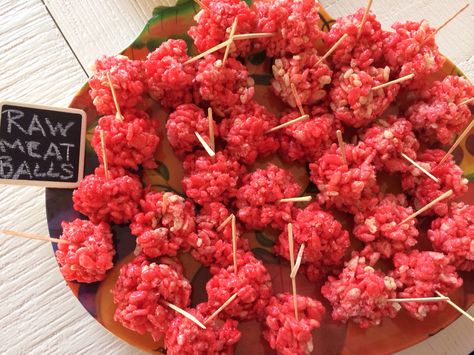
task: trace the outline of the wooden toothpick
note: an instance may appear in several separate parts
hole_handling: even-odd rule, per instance
[[[218,232],[222,230],[232,219],[234,215],[232,214],[230,214],[218,227],[216,230]]]
[[[103,160],[104,170],[105,178],[108,182],[109,178],[109,174],[107,158],[106,149],[106,145],[105,141],[104,132],[101,128],[99,132],[100,137],[102,154]]]
[[[281,129],[290,125],[297,122],[308,119],[309,117],[309,115],[305,114],[304,115],[284,123],[275,127],[274,127],[266,132],[267,133],[271,133]]]
[[[303,253],[304,253],[305,245],[303,244],[302,243],[298,252],[294,267],[293,268],[290,275],[290,278],[296,278],[296,276],[297,274],[302,261]]]
[[[237,268],[237,237],[236,224],[236,220],[235,215],[232,214],[231,222],[232,238],[233,257],[234,273],[238,274],[237,273],[238,271]]]
[[[446,301],[447,303],[458,311],[462,314],[468,318],[473,322],[474,322],[474,317],[469,314],[469,313],[465,311],[460,307],[453,302],[452,302],[450,298],[449,297]],[[435,291],[436,294],[441,297],[448,297],[444,295],[437,291]]]
[[[237,298],[238,294],[239,293],[235,293],[227,300],[211,315],[202,323],[205,325],[215,318],[216,318],[219,313],[232,302]]]
[[[290,264],[290,270],[293,270],[295,265],[294,258],[294,243],[293,236],[292,223],[289,223],[287,227],[288,233],[289,248]],[[298,315],[297,300],[296,285],[296,280],[295,278],[291,278],[292,285],[293,299],[294,311],[296,320],[300,319],[299,318]]]
[[[437,183],[439,183],[439,179],[433,175],[427,170],[420,165],[420,164],[413,160],[405,154],[401,152],[401,156],[413,165],[415,166],[421,171],[434,181]]]
[[[209,7],[202,2],[203,1],[198,0],[194,0],[194,1],[201,9],[205,9],[209,11],[210,11]]]
[[[465,137],[472,129],[474,126],[474,121],[473,119],[470,123],[461,134],[462,135],[459,135],[455,142],[450,148],[445,155],[438,164],[439,165],[443,163],[451,154],[455,149],[462,141]]]
[[[116,119],[121,120],[123,121],[123,117],[121,113],[120,106],[119,106],[115,91],[113,84],[111,80],[110,73],[108,70],[106,73],[110,89],[111,89],[112,96],[116,109]]]
[[[453,190],[449,190],[444,193],[423,207],[422,208],[406,218],[401,222],[398,225],[404,224],[405,223],[416,217],[420,214],[429,209],[434,205],[439,202],[449,197],[453,194]]]
[[[312,200],[312,196],[303,196],[301,197],[284,198],[277,201],[280,203],[287,202],[307,202]]]
[[[290,85],[294,99],[298,109],[299,109],[301,115],[304,116],[305,114],[300,98],[295,86],[294,83],[290,83],[292,84]]]
[[[225,65],[225,63],[228,57],[230,50],[230,48],[233,42],[233,38],[235,33],[238,21],[238,19],[236,16],[235,18],[232,25],[229,36],[229,42],[226,48],[225,53],[223,59],[223,65]]]
[[[270,32],[264,32],[260,33],[256,33],[238,34],[234,35],[233,39],[234,41],[238,40],[242,40],[258,38],[265,38],[272,37],[277,34],[276,33]]]
[[[208,119],[209,131],[210,147],[214,152],[215,150],[215,144],[214,129],[214,125],[212,108],[210,106],[208,109]]]
[[[346,32],[345,34],[343,34],[335,44],[322,56],[316,64],[316,66],[317,66],[330,56],[337,48],[348,35]]]
[[[367,3],[366,9],[365,11],[358,30],[357,39],[359,39],[362,32],[362,29],[365,23],[369,12],[372,5],[373,0],[368,0],[368,5]]]
[[[470,98],[465,100],[458,104],[458,105],[462,105],[466,104],[467,105],[474,101],[474,97],[472,98]]]
[[[400,303],[407,302],[433,302],[446,301],[450,299],[447,297],[426,297],[424,298],[399,298],[387,299],[387,302],[396,302]]]
[[[183,63],[185,64],[189,64],[196,61],[205,56],[221,49],[225,47],[229,44],[230,44],[230,40],[227,40],[223,42],[203,52],[192,58]]]
[[[464,6],[453,15],[449,18],[443,23],[430,35],[422,42],[422,44],[426,43],[428,41],[433,37],[450,22],[466,9],[469,5],[469,3],[468,3]]]
[[[215,155],[215,153],[203,138],[196,130],[195,132],[194,132],[197,138],[203,147],[209,155],[209,156],[214,157]]]
[[[412,73],[399,78],[388,82],[383,84],[378,85],[371,88],[372,91],[379,89],[395,84],[406,81],[411,79],[416,75]]]
[[[30,239],[38,240],[56,243],[69,244],[73,244],[69,241],[64,239],[47,237],[30,233],[4,229],[0,229],[0,234],[4,234],[8,235]]]
[[[344,165],[347,165],[347,161],[345,152],[344,143],[341,130],[337,130],[336,133],[337,138],[339,147],[340,148],[342,160]]]
[[[162,301],[165,305],[179,313],[193,322],[203,329],[206,329],[206,326],[199,321],[196,317],[188,312],[173,304],[165,301]]]

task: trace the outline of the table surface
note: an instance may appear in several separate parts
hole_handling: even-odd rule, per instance
[[[128,45],[141,30],[156,5],[175,3],[168,0],[1,0],[0,5],[0,100],[13,100],[44,104],[67,106],[76,91],[86,82],[90,63],[101,54],[115,54]],[[87,313],[72,295],[60,274],[50,244],[40,242],[0,236],[0,353],[17,354],[112,354],[124,354],[141,353],[108,332]],[[43,188],[0,186],[0,227],[47,235],[47,230]],[[471,0],[375,0],[372,8],[385,27],[398,20],[427,18],[434,26],[439,25],[451,14]],[[459,66],[470,79],[474,81],[474,37],[473,33],[474,3],[437,36],[440,49]],[[402,352],[406,354],[467,354],[474,349],[474,325],[461,316],[456,322],[426,341]],[[344,15],[366,4],[364,0],[320,0],[332,16]],[[470,311],[474,314],[474,306]]]

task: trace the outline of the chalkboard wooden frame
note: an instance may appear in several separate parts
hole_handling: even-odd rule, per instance
[[[0,125],[1,125],[3,106],[10,105],[30,109],[48,110],[51,111],[67,113],[72,113],[81,115],[80,141],[79,152],[78,171],[77,180],[73,182],[50,181],[38,180],[0,179],[0,184],[30,186],[36,186],[52,188],[75,188],[78,186],[84,175],[84,163],[86,139],[87,117],[86,113],[82,110],[73,108],[59,107],[9,101],[0,101]]]

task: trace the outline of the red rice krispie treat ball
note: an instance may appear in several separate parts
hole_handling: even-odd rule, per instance
[[[91,144],[95,151],[101,164],[103,164],[102,146],[100,136],[100,131],[104,131],[104,137],[106,152],[108,166],[116,166],[136,170],[141,165],[149,170],[157,167],[154,157],[160,140],[157,132],[158,126],[158,121],[154,120],[150,120],[147,112],[131,109],[123,112],[123,120],[117,119],[115,115],[109,115],[101,117],[98,122],[98,126],[95,129]]]
[[[347,160],[347,164],[343,164],[341,153],[337,144],[333,144],[330,149],[326,151],[320,159],[313,163],[309,164],[311,181],[317,186],[320,192],[318,196],[319,201],[324,204],[329,208],[334,207],[340,210],[354,214],[360,211],[363,211],[378,201],[376,194],[378,193],[379,187],[376,178],[375,167],[373,163],[375,155],[375,151],[361,142],[356,146],[349,144],[344,144],[344,148]]]
[[[181,104],[192,102],[193,97],[192,92],[194,79],[196,75],[196,63],[184,63],[191,58],[187,54],[187,46],[185,41],[180,39],[169,39],[148,55],[144,63],[148,86],[150,94],[155,100],[159,101],[162,106],[169,108],[174,108]]]
[[[447,76],[441,81],[437,81],[428,89],[421,92],[421,100],[409,107],[406,114],[420,138],[424,141],[431,143],[439,142],[446,145],[452,143],[457,134],[461,133],[467,125],[471,117],[471,112],[469,106],[465,104],[460,103],[474,97],[474,87],[467,79],[456,76]]]
[[[458,276],[454,266],[450,264],[449,258],[443,254],[438,252],[413,250],[409,254],[401,253],[394,254],[393,262],[396,269],[389,274],[395,279],[398,288],[403,289],[397,293],[397,298],[413,298],[436,297],[435,290],[444,295],[448,295],[449,293],[462,286],[463,282],[462,278]],[[403,302],[402,306],[414,317],[422,321],[427,316],[429,312],[440,310],[445,307],[446,302]]]
[[[237,298],[220,313],[221,318],[229,317],[241,320],[261,319],[264,315],[264,309],[268,303],[272,293],[272,289],[271,278],[263,263],[255,258],[250,251],[244,256],[245,262],[243,265],[239,265],[237,273],[234,272],[234,266],[232,265],[225,269],[222,269],[211,278],[206,285],[209,306],[217,309],[234,294],[238,294]]]
[[[390,258],[394,253],[408,250],[416,244],[419,233],[415,225],[417,219],[413,219],[400,225],[399,223],[414,213],[413,208],[409,206],[406,200],[406,196],[402,194],[397,195],[387,194],[381,198],[380,202],[376,205],[371,207],[368,211],[357,213],[354,218],[355,222],[353,233],[356,238],[366,243],[367,247],[362,253],[364,257],[366,252],[374,252],[386,258]]]
[[[466,271],[470,271],[474,270],[474,206],[461,203],[452,203],[450,212],[448,216],[436,219],[432,222],[431,227],[428,231],[428,237],[432,243],[434,250],[441,252],[448,256],[451,264],[455,266],[458,270]]]
[[[302,105],[311,105],[325,98],[327,93],[326,88],[331,82],[333,73],[325,61],[319,63],[320,59],[316,50],[311,50],[286,57],[277,58],[272,66],[273,78],[271,85],[273,92],[285,102],[293,108],[297,107],[291,87],[292,83],[295,87]]]
[[[254,5],[257,15],[257,25],[256,32],[267,32],[276,33],[276,35],[268,38],[262,38],[256,41],[256,50],[265,50],[268,57],[281,56],[288,54],[297,54],[306,50],[314,48],[317,40],[323,37],[322,31],[319,28],[318,23],[319,17],[318,12],[320,7],[318,2],[314,0],[297,0],[293,1],[279,0],[274,1],[256,1]]]
[[[76,219],[71,222],[61,222],[63,232],[60,239],[69,241],[72,244],[58,243],[58,248],[55,254],[58,262],[60,266],[60,270],[66,281],[74,281],[86,283],[90,283],[104,280],[106,276],[107,271],[113,267],[113,257],[115,253],[110,226],[104,222],[95,225],[89,221],[85,220]]]
[[[263,332],[264,338],[268,341],[271,348],[277,351],[278,354],[291,355],[308,355],[312,353],[314,348],[312,334],[312,330],[319,328],[321,319],[325,310],[322,304],[313,298],[297,295],[297,307],[299,319],[295,319],[294,310],[293,296],[288,293],[282,293],[272,297],[269,303],[265,309],[265,320]]]
[[[135,215],[130,226],[132,233],[137,236],[137,242],[141,247],[144,254],[151,258],[155,258],[163,255],[174,256],[181,247],[187,248],[186,240],[195,234],[195,213],[193,203],[171,192],[148,192],[140,202],[140,212]]]
[[[417,154],[417,162],[434,176],[439,179],[439,183],[434,181],[414,166],[410,167],[407,172],[402,174],[402,189],[413,197],[413,205],[416,211],[452,188],[454,194],[449,198],[436,203],[432,208],[421,215],[434,215],[443,216],[448,213],[449,200],[462,195],[468,190],[468,180],[462,176],[463,172],[460,168],[454,161],[451,156],[441,164],[439,163],[445,155],[445,151],[438,149],[428,149]]]
[[[408,86],[415,87],[420,85],[424,85],[424,80],[428,75],[436,72],[443,66],[445,59],[439,51],[435,41],[435,28],[431,27],[425,19],[419,22],[407,21],[402,23],[398,21],[391,26],[394,32],[388,32],[384,40],[383,51],[386,63],[390,66],[393,79],[414,73],[415,75],[414,80],[402,82],[402,86]]]
[[[106,179],[104,168],[101,166],[96,168],[94,174],[88,175],[81,181],[78,187],[73,193],[73,206],[75,210],[85,215],[95,224],[102,222],[112,222],[116,224],[128,223],[138,212],[138,204],[142,195],[142,184],[139,178],[135,175],[128,172],[122,168],[117,167],[108,169],[109,179]]]
[[[385,83],[389,81],[390,71],[388,67],[382,68],[378,68],[371,66],[364,70],[354,67],[345,67],[338,73],[333,76],[333,80],[332,87],[329,93],[331,101],[330,106],[335,116],[344,123],[352,127],[359,128],[370,123],[380,116],[390,105],[395,99],[400,88],[399,84],[395,84],[375,90],[370,90],[374,87]]]
[[[133,108],[143,101],[143,96],[146,90],[143,62],[138,60],[132,60],[122,55],[110,56],[103,56],[96,60],[93,69],[93,75],[89,80],[90,91],[89,92],[98,113],[108,115],[115,114],[116,110],[107,76],[109,71],[111,80],[117,99],[117,101],[121,109],[129,109]]]
[[[198,132],[207,143],[210,144],[209,133],[209,124],[208,117],[202,109],[193,104],[184,104],[178,106],[170,115],[167,121],[166,126],[168,140],[175,153],[178,157],[183,158],[187,154],[193,152],[196,147],[202,148],[201,144],[196,137],[195,132]],[[219,134],[216,123],[213,121],[214,131],[214,135],[216,138]]]
[[[296,217],[292,223],[295,254],[299,249],[301,244],[305,244],[302,260],[302,267],[308,264],[312,264],[321,271],[319,276],[323,276],[325,269],[336,267],[341,264],[348,247],[350,246],[349,234],[335,218],[329,212],[323,211],[317,203],[312,203],[303,210],[297,210]],[[275,253],[289,260],[288,228],[287,225],[279,237],[277,243],[274,248]],[[307,275],[312,281],[315,280],[316,274]]]
[[[312,162],[320,158],[324,151],[329,148],[334,140],[336,140],[336,130],[341,128],[339,120],[336,120],[333,115],[324,110],[313,110],[308,119],[293,123],[280,130],[279,139],[280,137],[280,145],[279,154],[282,159],[286,161],[297,161],[301,163]],[[290,121],[297,118],[301,115],[299,111],[294,111],[280,118],[280,124]]]
[[[175,317],[171,322],[165,336],[165,342],[166,350],[168,355],[197,355],[220,354],[233,354],[235,346],[241,337],[241,333],[237,328],[238,322],[231,319],[227,319],[223,322],[218,322],[214,320],[206,324],[206,329],[202,329],[197,324],[177,312]],[[194,316],[202,323],[212,314],[212,311],[206,303],[201,303],[194,309],[187,309],[186,311]]]
[[[197,233],[187,240],[191,246],[191,255],[204,266],[213,266],[222,268],[226,268],[232,264],[232,255],[233,251],[232,242],[232,229],[230,220],[221,228],[222,223],[224,223],[230,215],[229,211],[221,202],[211,202],[203,206],[196,218],[197,228]],[[239,223],[236,223],[237,243],[238,250],[249,250],[248,240],[241,237],[242,229]]]
[[[293,202],[285,202],[279,203],[280,199],[300,196],[301,192],[301,188],[293,176],[286,170],[278,167],[270,163],[266,169],[259,169],[242,177],[242,184],[237,193],[236,207],[238,208],[237,217],[250,229],[262,229],[269,225],[275,228],[283,228],[285,224],[292,220],[293,206]]]
[[[257,158],[267,156],[273,153],[278,149],[279,145],[278,139],[274,133],[267,133],[268,130],[278,125],[278,121],[276,117],[263,106],[253,101],[245,105],[235,107],[231,113],[230,118],[222,120],[219,127],[220,134],[226,143],[226,151],[234,158],[245,164],[252,164]]]
[[[385,32],[382,28],[374,13],[370,11],[367,16],[359,36],[359,31],[362,19],[366,10],[365,8],[360,8],[354,14],[338,17],[329,32],[325,33],[325,42],[328,48],[331,48],[345,33],[347,36],[331,55],[331,61],[335,68],[339,69],[343,67],[348,66],[364,69],[370,66],[379,64],[383,56],[383,52],[382,48]]]
[[[208,7],[202,9],[196,14],[194,18],[197,23],[196,27],[192,25],[188,31],[189,36],[193,39],[196,47],[201,53],[223,42],[229,38],[230,30],[235,19],[237,19],[237,26],[234,34],[239,34],[254,33],[256,24],[256,14],[250,9],[245,1],[235,0],[203,0],[202,3]],[[251,52],[252,46],[252,40],[237,40],[232,42],[229,53],[232,57],[245,56]],[[225,47],[219,51],[225,53]]]
[[[114,316],[114,320],[119,322],[125,327],[141,334],[150,333],[154,340],[158,341],[167,330],[171,321],[175,318],[176,312],[162,303],[169,302],[181,308],[186,308],[190,302],[191,286],[187,279],[170,266],[163,264],[158,264],[148,261],[143,255],[139,255],[131,262],[122,266],[118,279],[113,290],[114,302],[117,306]]]
[[[419,144],[412,130],[412,126],[410,122],[404,118],[391,115],[386,119],[380,119],[376,122],[361,135],[363,142],[368,146],[376,150],[376,155],[374,161],[377,170],[384,170],[390,173],[406,171],[410,164],[401,155],[402,152],[415,161],[417,153],[419,148]]]
[[[345,323],[350,320],[357,324],[362,328],[379,325],[385,317],[394,318],[401,308],[399,304],[395,302],[387,302],[387,299],[396,298],[396,284],[393,278],[389,276],[385,276],[382,272],[367,265],[365,258],[356,255],[344,265],[346,266],[338,277],[329,276],[328,280],[321,289],[323,296],[328,299],[333,308],[332,314],[332,318]]]
[[[224,116],[230,114],[235,106],[242,104],[247,104],[252,98],[254,94],[254,80],[250,75],[246,67],[234,58],[228,58],[225,64],[218,56],[211,54],[199,61],[197,74],[195,78],[195,87],[198,98],[197,101],[203,100],[209,104],[217,115]]]
[[[210,157],[206,152],[199,151],[194,154],[188,155],[183,162],[184,172],[184,177],[182,181],[183,189],[187,196],[197,203],[203,205],[210,202],[219,201],[226,204],[231,199],[236,196],[239,179],[245,172],[245,167],[240,164],[233,158],[223,151],[218,151],[214,157]]]

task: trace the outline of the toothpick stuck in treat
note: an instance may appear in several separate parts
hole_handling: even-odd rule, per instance
[[[305,114],[299,95],[294,84],[295,83],[291,83],[291,85],[290,85],[294,98],[296,105],[299,110],[301,115],[304,116]]]
[[[287,227],[288,233],[289,248],[290,264],[290,270],[294,270],[295,261],[294,260],[294,245],[293,234],[292,223],[289,223]],[[293,299],[294,311],[296,320],[300,319],[299,318],[298,316],[297,299],[296,284],[296,280],[295,278],[291,278],[292,285]]]
[[[295,278],[297,274],[302,261],[303,253],[304,253],[305,245],[303,244],[302,243],[298,252],[294,267],[293,268],[290,275],[290,278]]]
[[[438,164],[439,165],[443,163],[451,154],[455,149],[462,141],[465,137],[474,127],[474,120],[472,120],[468,126],[465,129],[458,137],[455,142],[450,148],[445,155]]]
[[[104,170],[105,178],[108,182],[109,178],[109,175],[107,158],[106,149],[106,145],[105,141],[104,132],[101,128],[99,132],[100,135],[101,147]]]
[[[464,6],[453,15],[444,22],[429,36],[424,40],[422,44],[426,43],[428,41],[438,33],[442,29],[454,19],[461,13],[469,6],[469,3],[468,3]]]
[[[427,170],[424,168],[418,163],[409,157],[405,154],[404,153],[400,153],[403,158],[405,159],[420,170],[421,171],[430,178],[437,183],[439,183],[440,182],[438,178],[433,175]]]
[[[232,214],[230,214],[218,227],[216,230],[218,232],[222,230],[232,219],[234,215]]]
[[[235,215],[232,214],[231,222],[232,236],[233,259],[234,270],[234,274],[235,272],[237,275],[238,270],[237,269],[237,244],[237,237],[236,224],[236,220]]]
[[[440,297],[446,297],[448,298],[446,302],[450,305],[473,322],[474,322],[474,317],[472,316],[467,312],[453,302],[452,303],[451,299],[437,291],[434,292]]]
[[[299,122],[303,120],[305,120],[309,118],[309,115],[305,114],[304,115],[284,123],[275,127],[274,127],[266,132],[267,133],[271,133],[281,129],[290,125],[294,123]]]
[[[186,311],[175,305],[171,303],[164,301],[162,301],[165,305],[179,313],[193,322],[203,329],[206,329],[206,326],[199,321],[196,317]]]
[[[56,243],[69,244],[73,244],[69,241],[64,239],[57,238],[53,238],[39,235],[29,233],[10,230],[4,229],[0,229],[0,234],[4,234],[13,236],[36,240],[38,240]]]
[[[312,200],[312,196],[303,196],[301,197],[284,198],[277,201],[280,203],[287,202],[308,202]]]
[[[210,106],[208,109],[208,119],[209,131],[210,147],[214,152],[215,150],[215,144],[214,127],[213,114],[212,109]]]
[[[230,297],[210,316],[203,322],[204,325],[208,324],[210,321],[217,317],[218,314],[237,298],[238,294],[237,292]]]
[[[209,155],[209,156],[214,157],[215,155],[215,153],[208,144],[203,138],[196,130],[195,132],[194,132],[197,138],[203,147]]]
[[[362,29],[365,23],[369,12],[373,2],[373,0],[368,0],[368,5],[367,3],[366,9],[365,11],[358,30],[357,38],[358,40],[362,32]]]
[[[394,80],[387,82],[383,84],[378,85],[371,88],[372,91],[380,89],[385,87],[412,79],[412,78],[416,75],[412,73]]]
[[[447,297],[425,297],[423,298],[399,298],[387,299],[387,302],[395,302],[399,303],[408,302],[435,302],[446,301],[450,299]]]
[[[111,79],[110,74],[107,70],[107,73],[106,73],[108,81],[112,96],[116,109],[116,119],[121,120],[123,121],[123,117],[121,113],[120,106],[119,106],[115,91]]]
[[[420,214],[429,209],[434,205],[439,202],[449,197],[453,194],[453,190],[449,190],[444,193],[423,207],[422,208],[406,218],[401,222],[398,225],[404,224],[405,223],[416,217]]]
[[[231,28],[229,36],[229,43],[226,48],[223,60],[223,64],[224,66],[227,59],[229,54],[230,48],[234,40],[233,38],[235,33],[238,21],[238,19],[236,16],[235,18]]]
[[[347,161],[345,151],[344,143],[341,130],[337,130],[336,133],[337,138],[339,147],[340,148],[342,160],[344,165],[347,165]]]
[[[316,66],[320,64],[332,54],[342,42],[348,35],[346,32],[345,34],[343,34],[335,44],[322,56],[316,64]]]

